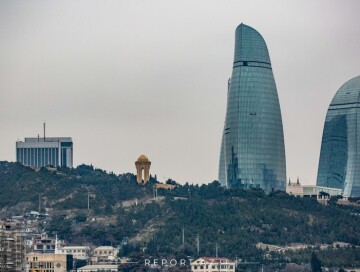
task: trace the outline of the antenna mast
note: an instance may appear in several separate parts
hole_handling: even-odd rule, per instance
[[[46,140],[46,124],[44,121],[43,125],[43,129],[44,143]]]
[[[199,235],[196,236],[197,248],[197,253],[199,257],[200,247]]]
[[[185,241],[184,232],[184,228],[182,228],[182,244],[184,250],[185,248]]]

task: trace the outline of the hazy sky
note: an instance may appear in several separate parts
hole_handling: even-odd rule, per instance
[[[287,164],[287,176],[295,180],[298,175],[303,183],[314,184],[316,179],[322,132],[326,112],[332,98],[340,86],[348,80],[360,74],[360,1],[302,1],[253,1],[188,0],[138,1],[134,0],[122,1],[18,1],[0,1],[0,121],[1,127],[0,160],[15,161],[15,140],[42,134],[42,122],[47,121],[47,136],[72,136],[74,143],[74,165],[83,163],[118,173],[135,172],[134,162],[140,154],[146,154],[152,162],[151,173],[157,175],[159,179],[172,178],[179,182],[204,183],[217,179],[221,136],[225,118],[227,82],[232,70],[235,28],[242,22],[258,30],[268,45],[281,106],[284,127]]]

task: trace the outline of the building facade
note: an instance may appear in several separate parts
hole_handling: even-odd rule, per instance
[[[52,137],[42,138],[38,137],[36,138],[25,138],[25,142],[21,141],[16,142],[16,161],[24,165],[33,167],[38,168],[48,166],[56,166],[73,168],[73,143],[71,137]]]
[[[267,46],[261,35],[254,29],[241,23],[236,29],[235,50],[232,75],[228,83],[227,108],[222,140],[219,164],[219,182],[228,188],[240,188],[244,189],[255,188],[262,188],[267,193],[273,190],[285,190],[286,182],[286,168],[283,129],[280,106],[275,82]]]
[[[203,257],[196,260],[191,263],[191,271],[194,272],[219,272],[217,271],[226,272],[235,272],[235,262],[232,261],[226,258],[205,257]]]
[[[317,185],[327,187],[342,189],[342,195],[346,197],[355,196],[360,196],[360,75],[344,83],[337,92],[332,100],[327,112],[323,132],[317,179]]]
[[[118,260],[118,256],[119,250],[116,248],[109,246],[102,246],[95,248],[92,256],[91,259],[92,264],[97,264],[116,263]]]
[[[1,223],[0,226],[0,271],[8,271],[19,272],[24,271],[25,267],[25,246],[23,237],[18,230],[14,230],[9,226],[5,224]]]
[[[89,246],[64,246],[62,247],[56,248],[55,252],[57,253],[55,254],[68,254],[73,255],[73,258],[79,260],[86,260],[89,258],[90,248]]]
[[[33,272],[70,272],[73,267],[73,260],[72,255],[60,254],[48,254],[34,253],[30,253],[26,255],[26,260],[28,271]]]
[[[35,236],[33,240],[33,252],[38,253],[48,254],[49,253],[57,253],[56,249],[60,247],[64,242],[63,240],[58,240],[57,237],[53,238],[54,237],[49,237],[47,233],[42,233]]]
[[[288,182],[290,183],[286,186],[286,192],[291,195],[305,197],[309,197],[324,198],[323,194],[328,195],[328,197],[341,195],[342,191],[341,189],[325,187],[313,185],[302,185],[298,182],[296,183],[292,183]]]

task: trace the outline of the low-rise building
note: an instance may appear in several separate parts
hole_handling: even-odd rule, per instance
[[[53,238],[48,236],[46,233],[41,233],[43,234],[37,235],[35,236],[33,242],[33,251],[37,253],[55,253],[55,248],[60,246],[63,242],[62,240],[58,240],[57,237]]]
[[[312,197],[323,198],[327,196],[325,195],[331,196],[335,196],[342,195],[342,190],[337,188],[321,187],[322,186],[310,185],[301,185],[301,184],[298,179],[296,183],[291,183],[290,180],[286,187],[286,191],[287,193],[295,196],[308,197]]]
[[[30,253],[26,255],[26,260],[28,271],[33,272],[70,272],[73,268],[73,259],[72,255],[62,254],[50,254],[34,253]]]
[[[92,265],[93,264],[108,263],[112,263],[117,262],[118,256],[117,258],[119,250],[116,248],[109,246],[101,246],[94,249],[93,255],[91,258]]]
[[[162,189],[171,190],[175,188],[177,186],[170,184],[156,183],[155,185],[154,183],[154,188],[158,189]]]
[[[226,258],[206,257],[201,257],[191,263],[191,271],[194,272],[219,272],[217,271],[224,272],[235,272],[235,262],[231,261],[231,260]]]
[[[73,255],[73,258],[75,259],[82,260],[87,260],[85,259],[89,258],[90,248],[89,246],[64,246],[56,249],[56,253],[59,254],[69,254]]]
[[[78,272],[98,272],[102,271],[111,272],[117,272],[118,270],[118,265],[110,265],[102,264],[100,265],[89,265],[82,267],[78,268],[77,271]]]

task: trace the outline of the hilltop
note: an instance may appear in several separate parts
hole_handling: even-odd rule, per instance
[[[64,168],[42,168],[39,170],[35,170],[17,163],[5,162],[0,162],[0,183],[3,190],[0,191],[0,209],[5,209],[16,212],[23,212],[27,209],[38,209],[39,199],[40,196],[41,207],[55,210],[78,209],[87,209],[87,198],[89,192],[91,197],[91,205],[95,214],[103,214],[111,211],[121,201],[151,196],[152,192],[152,186],[156,181],[152,178],[147,186],[138,186],[135,176],[130,173],[119,175],[86,165],[81,165],[74,169]]]

